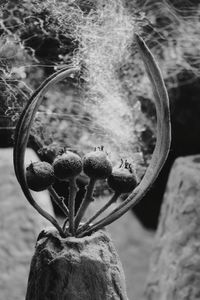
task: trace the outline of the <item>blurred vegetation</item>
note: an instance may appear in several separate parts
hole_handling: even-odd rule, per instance
[[[178,84],[180,75],[185,70],[192,74],[192,78],[199,75],[199,60],[200,42],[198,37],[200,29],[199,17],[200,13],[200,5],[194,1],[136,1],[104,0],[100,1],[78,0],[60,1],[48,0],[11,0],[1,1],[0,22],[0,117],[7,116],[15,124],[23,107],[34,89],[48,76],[64,66],[79,66],[81,70],[77,77],[65,80],[47,93],[36,118],[33,132],[45,146],[57,143],[61,146],[74,147],[78,151],[86,151],[97,144],[105,143],[112,148],[123,157],[128,156],[134,152],[141,152],[144,156],[142,163],[147,162],[155,144],[155,130],[156,120],[151,89],[133,40],[133,32],[140,32],[158,60],[169,91]],[[116,129],[116,120],[121,125]]]

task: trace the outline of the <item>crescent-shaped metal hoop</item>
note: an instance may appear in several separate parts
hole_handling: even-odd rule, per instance
[[[35,115],[42,101],[43,97],[50,87],[72,74],[73,74],[79,71],[79,68],[68,69],[70,68],[65,68],[55,73],[44,81],[36,91],[32,95],[29,100],[20,117],[15,130],[14,147],[13,155],[14,167],[16,176],[24,194],[29,202],[38,212],[55,226],[59,232],[61,236],[66,237],[64,232],[54,217],[41,208],[33,198],[29,190],[26,180],[24,161],[25,157],[25,152],[27,145],[29,137],[32,124],[34,120]]]
[[[157,119],[157,134],[156,145],[149,165],[143,178],[140,183],[126,199],[117,208],[113,210],[104,218],[92,225],[89,229],[82,233],[82,235],[90,233],[110,224],[127,212],[131,208],[139,202],[144,196],[151,187],[157,177],[165,162],[169,152],[171,140],[171,127],[170,116],[169,101],[167,91],[159,68],[151,52],[142,38],[137,34],[135,34],[135,38],[138,49],[141,57],[145,66],[146,71],[152,86],[155,103]]]

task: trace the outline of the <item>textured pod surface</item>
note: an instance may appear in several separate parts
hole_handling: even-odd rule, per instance
[[[54,171],[55,175],[58,179],[63,180],[68,179],[68,178],[77,176],[82,170],[82,162],[80,156],[72,152],[68,151],[67,152],[61,155],[57,156],[53,163]]]
[[[64,239],[59,236],[56,230],[50,229],[40,233],[36,246],[36,250],[31,263],[26,300],[112,300],[127,300],[124,273],[118,256],[110,238],[105,231],[99,231],[88,237],[80,238],[69,237]]]
[[[161,213],[159,226],[152,256],[149,276],[146,291],[146,299],[151,300],[184,300],[188,299],[195,300],[200,299],[200,200],[200,156],[192,156],[177,159],[172,169],[169,179],[167,189],[165,195]]]
[[[128,170],[124,168],[115,168],[112,173],[109,177],[107,181],[110,188],[117,192],[124,193],[129,193],[135,188],[137,184],[137,180],[135,175]]]
[[[39,161],[37,162],[31,163],[26,169],[26,177],[28,186],[31,190],[36,191],[41,191],[46,189],[53,184],[55,180],[53,167],[48,162],[42,161],[44,162]]]
[[[105,152],[97,150],[89,153],[84,156],[83,163],[83,169],[85,174],[91,178],[102,179],[109,177],[112,171],[112,165]]]

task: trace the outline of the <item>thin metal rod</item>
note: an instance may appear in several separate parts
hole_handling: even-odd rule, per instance
[[[73,177],[69,179],[69,199],[68,203],[69,211],[69,231],[73,236],[75,232],[74,224],[74,220],[75,206],[75,200],[78,189],[77,188],[76,181],[75,177]]]
[[[48,190],[50,194],[52,197],[52,199],[57,206],[62,210],[66,217],[70,216],[69,215],[69,211],[67,207],[64,202],[64,198],[59,196],[56,192],[54,188],[52,186],[48,188]]]
[[[86,210],[93,199],[92,197],[96,180],[95,178],[90,178],[90,180],[87,186],[87,188],[85,196],[83,200],[75,218],[75,231],[76,231],[84,215]]]
[[[86,232],[89,228],[91,223],[97,218],[110,206],[115,202],[116,202],[118,198],[120,195],[121,194],[116,192],[107,203],[94,214],[84,225],[80,227],[80,228],[77,232],[77,236],[80,237],[79,234],[80,234],[86,230]],[[97,224],[96,222],[95,225]]]

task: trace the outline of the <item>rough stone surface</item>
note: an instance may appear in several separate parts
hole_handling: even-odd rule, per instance
[[[161,213],[159,227],[157,233],[155,242],[146,292],[146,299],[151,300],[193,300],[200,299],[200,156],[191,156],[177,159],[171,171],[165,195]]]
[[[79,238],[70,237],[66,238],[61,238],[55,229],[44,231],[39,235],[35,253],[32,260],[27,292],[26,300],[116,300],[127,300],[124,273],[118,255],[108,234],[104,231],[99,231],[90,236]]]
[[[0,149],[0,228],[1,232],[0,245],[0,300],[21,300],[25,298],[30,263],[34,250],[35,243],[39,232],[45,227],[50,224],[43,218],[32,208],[23,195],[14,173],[12,158],[12,148]],[[52,213],[52,209],[48,193],[35,193],[35,198],[41,206]],[[27,161],[34,161],[39,160],[32,150],[28,150],[26,158]]]
[[[130,210],[125,215],[107,227],[107,229],[111,236],[118,253],[124,270],[126,282],[128,299],[133,300],[144,300],[144,292],[146,284],[147,275],[149,271],[149,262],[152,251],[152,243],[154,239],[154,232],[152,232],[145,230],[137,219]],[[92,202],[91,206],[89,208],[88,214],[94,214],[95,211],[101,207],[108,201],[108,197],[99,197],[96,201]],[[116,207],[119,203],[112,205],[108,211]]]

